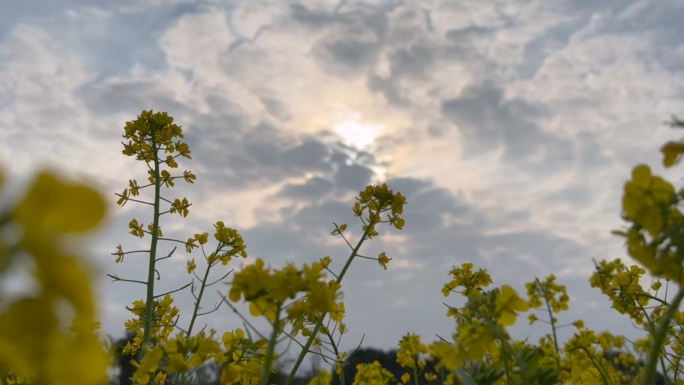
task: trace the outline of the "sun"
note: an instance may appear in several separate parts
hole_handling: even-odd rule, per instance
[[[356,120],[347,120],[333,126],[333,131],[339,135],[346,144],[361,150],[367,150],[371,147],[375,140],[382,131],[383,127],[379,125],[364,124]]]
[[[333,126],[333,131],[342,138],[343,143],[357,150],[368,151],[372,152],[372,148],[377,138],[384,130],[384,126],[371,124],[362,123],[357,120],[346,120]],[[384,182],[387,176],[387,171],[384,167],[377,165],[373,165],[369,168],[374,172],[374,183],[380,183]]]

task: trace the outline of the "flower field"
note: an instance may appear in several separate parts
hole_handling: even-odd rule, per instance
[[[392,250],[366,256],[362,247],[391,226],[400,231],[406,223],[402,216],[411,206],[405,197],[386,184],[365,186],[350,205],[358,224],[334,224],[329,233],[344,240],[350,249],[340,271],[332,271],[330,256],[302,266],[269,267],[261,258],[239,267],[237,262],[249,258],[249,250],[238,230],[218,219],[210,231],[186,235],[180,239],[164,237],[163,220],[169,216],[187,217],[192,205],[188,198],[167,196],[176,183],[194,184],[198,178],[190,171],[178,172],[177,158],[191,159],[191,150],[184,140],[184,131],[167,113],[145,111],[123,128],[123,154],[145,164],[143,180],[130,179],[117,199],[118,205],[135,204],[149,206],[149,217],[130,219],[126,235],[149,241],[149,250],[125,250],[120,244],[112,254],[116,263],[139,263],[125,257],[143,253],[148,280],[141,282],[110,274],[111,279],[140,287],[140,299],[131,304],[125,328],[136,335],[120,352],[132,359],[136,368],[130,380],[137,385],[198,384],[194,371],[209,361],[217,365],[220,384],[272,385],[278,356],[277,342],[291,338],[302,350],[284,384],[292,384],[307,354],[319,354],[328,365],[311,381],[311,385],[330,385],[336,376],[340,384],[376,385],[415,384],[461,385],[656,384],[656,372],[663,374],[665,383],[680,384],[683,372],[681,358],[684,351],[684,312],[678,310],[684,294],[684,217],[678,206],[684,193],[643,164],[635,166],[622,194],[622,214],[626,227],[613,233],[623,238],[630,260],[599,261],[588,282],[610,299],[613,309],[649,333],[646,338],[629,342],[625,337],[588,329],[582,320],[571,322],[576,332],[562,347],[557,337],[559,313],[569,312],[567,288],[553,275],[532,279],[521,294],[509,285],[497,285],[487,271],[467,262],[452,268],[440,294],[454,301],[445,312],[455,323],[451,334],[430,342],[409,332],[398,343],[397,362],[405,372],[398,378],[378,362],[357,365],[354,379],[344,378],[349,352],[339,349],[340,338],[347,332],[345,303],[340,299],[348,267],[362,259],[375,261],[379,274],[392,272]],[[49,172],[40,172],[24,196],[15,204],[0,210],[0,274],[21,263],[33,263],[33,277],[38,289],[34,294],[0,298],[0,373],[1,384],[106,385],[114,348],[101,339],[92,285],[94,275],[79,250],[67,246],[66,238],[92,230],[108,215],[104,198],[85,184],[69,181]],[[210,287],[223,293],[221,304],[234,309],[236,302],[249,304],[249,317],[264,317],[272,327],[266,336],[254,328],[237,328],[219,335],[214,329],[198,331],[197,320],[209,312],[200,312]],[[187,253],[186,273],[194,277],[193,283],[166,293],[158,293],[156,267],[175,253]],[[514,341],[506,329],[521,321],[549,329],[539,341]],[[173,293],[189,289],[195,298],[188,325],[179,325]],[[671,141],[660,148],[666,168],[676,166],[684,150],[684,141]],[[353,240],[344,233],[350,226],[359,226],[363,235]],[[176,246],[169,255],[160,255],[157,251],[162,241]],[[684,128],[684,122],[673,117],[672,128]]]

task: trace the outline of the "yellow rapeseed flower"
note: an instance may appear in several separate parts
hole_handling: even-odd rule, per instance
[[[517,316],[517,312],[529,310],[529,304],[520,298],[515,290],[511,287],[507,285],[503,285],[500,292],[496,298],[496,308],[495,312],[499,315],[499,324],[506,326],[510,326],[515,323]]]

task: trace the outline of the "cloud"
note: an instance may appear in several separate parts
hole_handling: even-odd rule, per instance
[[[376,63],[378,54],[376,45],[373,41],[369,42],[357,39],[339,39],[339,40],[322,43],[318,54],[327,69],[333,68],[345,75],[355,74],[359,70],[373,67]]]
[[[330,155],[330,149],[323,143],[315,139],[311,138],[299,143],[290,143],[280,136],[278,129],[265,123],[261,123],[245,134],[236,138],[240,146],[228,146],[222,151],[215,151],[210,148],[211,143],[217,143],[217,138],[207,135],[197,147],[200,152],[213,154],[202,165],[211,175],[224,175],[231,184],[240,185],[244,188],[252,184],[281,182],[289,178],[302,176],[308,172],[323,172],[331,170],[331,166],[326,160]],[[230,168],[223,167],[230,164]]]
[[[398,108],[409,107],[411,103],[403,94],[400,85],[387,78],[383,78],[376,75],[370,75],[367,84],[369,89],[373,92],[378,92],[383,95],[388,103]]]
[[[187,106],[177,101],[169,95],[171,90],[154,82],[144,81],[128,82],[92,83],[84,86],[79,90],[78,95],[91,113],[98,115],[118,115],[137,116],[141,111],[141,106],[145,106],[144,109],[158,111],[178,111],[180,114],[189,110]]]
[[[431,47],[428,43],[422,42],[418,42],[405,47],[401,48],[394,51],[389,54],[390,70],[392,76],[397,77],[401,77],[405,76],[412,77],[420,77],[433,70],[434,65],[437,61],[436,47]]]
[[[262,101],[267,110],[273,117],[284,120],[289,120],[289,115],[287,111],[287,107],[280,101],[275,99],[264,97]]]
[[[543,65],[547,57],[563,49],[569,42],[574,32],[582,25],[582,21],[578,19],[572,19],[572,20],[553,25],[546,29],[543,34],[535,37],[524,45],[523,50],[523,57],[519,66],[518,65],[521,78],[526,79],[531,79],[535,77],[538,71]]]
[[[498,89],[491,80],[479,85],[472,85],[464,89],[460,97],[443,101],[441,109],[443,114],[457,125],[467,143],[465,157],[474,152],[497,150],[499,146],[503,147],[505,160],[519,163],[527,169],[541,170],[552,173],[558,171],[571,162],[575,156],[572,143],[565,139],[542,131],[537,121],[549,114],[543,106],[520,99],[505,99],[502,90]]]
[[[317,200],[329,194],[332,190],[334,186],[332,182],[321,177],[314,177],[309,179],[304,183],[288,183],[280,191],[279,195],[283,197],[295,200],[301,200],[305,201],[312,200]]]
[[[334,15],[323,10],[310,10],[301,4],[290,4],[290,16],[292,20],[305,26],[312,28],[324,28],[330,25],[335,19]]]

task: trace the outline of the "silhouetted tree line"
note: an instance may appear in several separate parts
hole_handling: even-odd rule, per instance
[[[386,351],[371,348],[360,348],[346,358],[348,364],[343,367],[345,381],[345,385],[352,385],[356,374],[356,366],[363,363],[367,364],[377,361],[385,368],[393,374],[398,382],[405,371],[397,362],[397,349]],[[111,385],[133,385],[130,380],[136,368],[131,363],[132,356],[122,356],[121,351],[126,344],[133,339],[134,335],[130,332],[127,336],[115,341],[115,358],[119,371],[117,375],[109,381]],[[219,376],[222,366],[210,361],[192,373],[197,385],[220,385]],[[303,370],[301,374],[294,379],[292,385],[307,385],[320,370],[330,370],[320,367],[320,361],[314,360],[309,370]],[[269,383],[277,385],[284,385],[289,373],[279,370],[271,376]],[[622,352],[614,350],[604,351],[604,357],[613,362]],[[432,360],[426,360],[426,367],[424,372],[439,373],[434,369],[436,362]],[[634,370],[619,364],[614,367],[622,372],[632,376],[636,374]],[[657,372],[655,385],[665,385],[665,377]],[[341,385],[338,375],[334,375],[330,385]],[[429,385],[422,375],[418,380],[419,385]],[[636,362],[638,367],[643,367],[646,363],[640,359]],[[167,384],[173,384],[171,377],[167,377]]]

